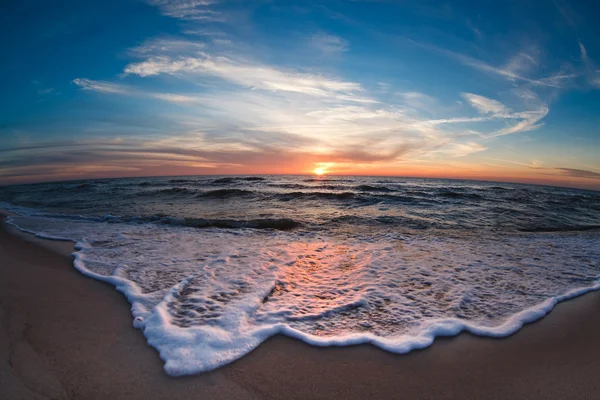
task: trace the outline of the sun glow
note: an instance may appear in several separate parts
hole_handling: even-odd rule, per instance
[[[327,171],[326,167],[318,167],[313,170],[313,171],[315,174],[320,176],[326,174],[327,172]]]

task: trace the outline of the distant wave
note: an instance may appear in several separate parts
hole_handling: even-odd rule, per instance
[[[46,187],[47,184],[40,184],[41,189],[39,191],[49,193],[74,192],[82,192],[96,189],[98,185],[91,183],[83,182],[85,183],[73,184],[61,184],[54,186]]]
[[[194,186],[215,185],[224,185],[245,182],[256,182],[265,181],[265,178],[252,176],[248,177],[227,177],[214,179],[210,178],[198,179],[193,179],[175,178],[162,181],[154,180],[147,180],[139,182],[133,184],[135,186],[145,187],[154,186],[158,187],[163,186],[178,185],[190,185]],[[129,186],[130,184],[124,184],[124,186]]]
[[[229,184],[242,181],[250,182],[254,182],[265,181],[266,179],[262,177],[224,177],[226,178],[221,178],[213,180],[211,184]]]
[[[324,190],[343,190],[348,188],[344,186],[331,184],[317,185],[293,184],[282,183],[284,184],[269,184],[270,187],[285,189],[313,190],[317,189]]]
[[[394,225],[400,227],[412,229],[421,230],[432,228],[434,224],[408,217],[394,216],[384,216],[386,215],[375,218],[371,218],[356,216],[344,216],[333,218],[325,224],[356,226],[363,225],[369,226],[382,225]]]
[[[171,179],[166,182],[171,183],[196,183],[199,181],[194,180],[184,179]]]
[[[142,187],[146,186],[150,186],[154,185],[150,182],[146,181],[142,182],[141,182],[137,184],[137,186],[141,186]]]
[[[244,228],[261,229],[289,230],[301,227],[303,223],[290,218],[269,218],[249,219],[245,220],[239,219],[190,218],[181,218],[173,217],[163,214],[158,214],[142,216],[116,216],[109,214],[99,217],[84,216],[63,214],[44,214],[44,217],[69,221],[96,222],[102,222],[112,224],[124,223],[135,224],[146,224],[169,225],[194,228],[209,228],[240,229]]]
[[[438,194],[438,196],[446,198],[455,199],[465,199],[478,200],[484,198],[480,195],[475,193],[460,193],[453,191],[443,191]]]
[[[557,227],[545,226],[526,228],[522,228],[518,230],[529,233],[541,233],[548,232],[546,233],[565,232],[572,232],[583,231],[596,230],[600,230],[600,225],[582,225],[578,226],[559,226]]]
[[[189,189],[176,187],[174,188],[164,189],[157,191],[157,193],[166,194],[171,194],[169,193],[178,194],[193,194],[196,192],[194,191]]]
[[[418,199],[414,197],[386,193],[367,194],[369,193],[357,193],[348,191],[336,192],[309,191],[311,192],[301,192],[279,193],[273,196],[280,201],[304,200],[343,201],[347,201],[348,205],[355,204],[364,205],[375,204],[380,202],[395,203],[401,203],[405,204],[419,202],[419,201],[436,202],[432,200],[428,200]]]
[[[215,228],[238,229],[242,228],[263,229],[288,230],[300,227],[303,224],[290,218],[266,219],[236,220],[230,219],[215,219],[193,218],[186,218],[184,219],[170,219],[166,222],[172,225],[177,225],[196,228]]]
[[[359,185],[354,188],[355,190],[369,192],[395,192],[396,190],[383,186],[362,185]]]
[[[202,191],[180,187],[176,187],[172,188],[162,189],[148,192],[139,192],[132,195],[140,197],[151,196],[157,196],[159,197],[164,196],[187,197],[193,196],[197,198],[218,199],[222,199],[240,197],[249,196],[255,194],[255,192],[247,190],[231,188]]]
[[[218,189],[216,190],[212,190],[198,193],[196,197],[199,198],[213,198],[224,199],[229,198],[250,196],[255,194],[255,192],[247,190],[239,189]]]
[[[292,193],[277,194],[276,196],[279,200],[284,201],[288,201],[296,199],[321,200],[346,200],[350,199],[355,198],[356,194],[352,192],[291,192]]]
[[[308,189],[312,187],[308,185],[307,185],[291,183],[276,183],[272,184],[269,184],[270,187],[273,187],[285,189]]]
[[[309,178],[302,181],[307,183],[314,182],[323,182],[321,183],[330,182],[347,182],[345,183],[355,182],[355,179],[343,179],[325,178]]]

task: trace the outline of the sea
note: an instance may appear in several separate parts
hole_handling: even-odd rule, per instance
[[[479,336],[503,337],[513,334],[525,324],[543,317],[559,302],[600,288],[600,192],[574,189],[506,183],[383,177],[261,175],[257,176],[195,176],[88,180],[0,187],[0,207],[13,213],[8,222],[20,229],[44,238],[75,241],[74,267],[86,276],[113,284],[131,303],[133,326],[143,331],[148,343],[159,351],[168,375],[187,375],[212,370],[244,356],[272,335],[286,335],[316,346],[344,346],[368,343],[397,354],[430,346],[436,337],[451,336],[466,331]]]

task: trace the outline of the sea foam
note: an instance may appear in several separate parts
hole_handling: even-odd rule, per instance
[[[370,343],[390,352],[403,353],[429,346],[437,336],[450,336],[466,331],[482,336],[502,337],[514,333],[523,325],[543,317],[558,302],[600,288],[600,243],[595,232],[494,235],[459,233],[399,233],[332,235],[326,231],[315,232],[209,228],[200,230],[188,227],[149,223],[139,223],[42,216],[22,208],[8,221],[18,228],[46,238],[76,241],[75,267],[85,275],[110,283],[125,295],[131,304],[135,327],[142,330],[150,345],[158,350],[169,375],[185,375],[211,370],[242,357],[270,336],[282,334],[319,346],[341,346]]]

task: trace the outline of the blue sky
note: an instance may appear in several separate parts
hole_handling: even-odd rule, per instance
[[[3,61],[0,67],[0,183],[95,177],[230,173],[309,173],[318,166],[333,174],[401,175],[510,180],[600,188],[600,33],[596,21],[600,8],[592,2],[547,1],[449,2],[405,1],[329,1],[125,0],[107,1],[14,2],[2,5],[0,16]]]

